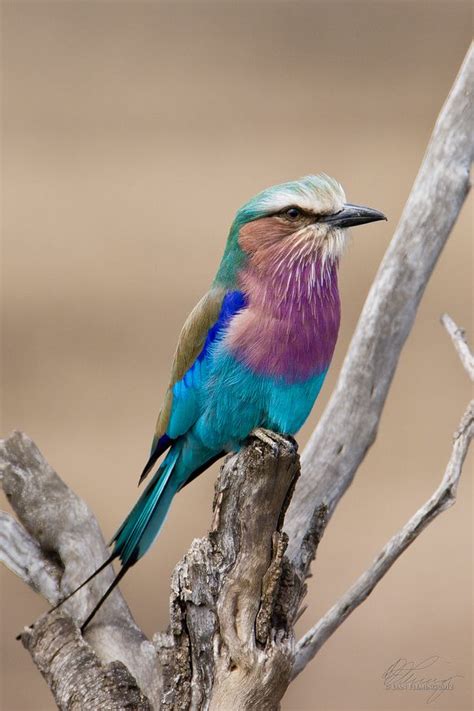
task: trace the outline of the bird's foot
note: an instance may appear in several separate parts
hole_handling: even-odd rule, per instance
[[[259,439],[270,447],[275,456],[278,456],[281,447],[285,448],[288,447],[288,441],[284,436],[265,428],[257,428],[251,432],[251,436],[253,436]]]

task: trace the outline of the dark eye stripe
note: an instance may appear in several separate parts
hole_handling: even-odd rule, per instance
[[[294,217],[303,216],[312,216],[309,212],[296,205],[291,205],[284,208],[273,214],[285,217],[289,216],[293,216],[291,213],[294,211],[294,216]]]
[[[291,205],[285,208],[269,213],[267,213],[266,217],[289,217],[290,210],[296,210],[298,214],[292,219],[295,219],[298,217],[305,217],[313,219],[317,219],[317,215],[310,211],[302,208],[296,205]]]

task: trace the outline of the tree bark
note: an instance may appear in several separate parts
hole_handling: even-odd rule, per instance
[[[300,470],[295,443],[289,440],[286,446],[277,445],[273,448],[257,439],[239,454],[228,458],[216,483],[211,531],[207,537],[194,541],[190,550],[174,571],[172,584],[170,632],[155,638],[155,644],[164,670],[163,689],[163,709],[256,709],[275,710],[288,685],[293,663],[294,635],[288,613],[291,602],[292,572],[284,556],[288,538],[282,532],[283,517]]]
[[[84,711],[84,709],[122,709],[127,708],[139,711],[151,711],[152,707],[149,701],[140,690],[135,679],[125,665],[118,660],[106,665],[102,664],[89,645],[85,642],[73,620],[61,613],[48,617],[42,617],[34,627],[22,635],[22,641],[54,695],[58,708],[65,711]]]
[[[14,433],[10,438],[0,443],[0,479],[2,487],[18,518],[19,523],[6,513],[1,514],[0,559],[47,599],[53,605],[88,577],[107,557],[107,551],[98,523],[90,509],[60,478],[47,462],[30,438],[20,433]],[[117,589],[110,597],[110,602],[99,611],[95,625],[86,631],[85,639],[91,646],[100,662],[106,665],[119,660],[128,669],[152,704],[158,704],[160,696],[160,675],[156,655],[152,645],[135,623],[121,594]],[[113,571],[110,566],[101,576],[64,604],[63,608],[78,625],[82,622],[102,591],[113,580]]]
[[[292,678],[296,677],[314,657],[322,646],[351,613],[363,602],[404,551],[437,516],[455,503],[457,487],[466,455],[474,432],[474,400],[469,403],[454,437],[453,450],[441,484],[427,502],[414,515],[400,531],[393,536],[376,558],[370,568],[362,574],[356,582],[300,641],[297,646]]]

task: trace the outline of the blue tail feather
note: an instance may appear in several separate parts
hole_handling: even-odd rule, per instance
[[[181,448],[175,445],[157,471],[136,504],[111,541],[114,545],[113,554],[119,557],[123,565],[131,565],[141,558],[151,545],[158,534],[163,524],[173,497],[179,488],[172,476],[175,466],[180,454]]]
[[[82,583],[50,611],[55,609],[91,581],[115,559],[119,558],[122,565],[121,569],[95,606],[81,627],[82,632],[86,628],[98,610],[129,569],[145,554],[157,536],[164,522],[174,496],[185,484],[203,471],[224,453],[222,452],[217,455],[208,450],[196,448],[195,443],[187,437],[174,441],[165,459],[158,469],[132,510],[118,530],[109,545],[114,545],[110,557]]]

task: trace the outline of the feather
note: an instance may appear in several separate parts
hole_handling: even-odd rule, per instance
[[[173,398],[173,386],[182,379],[185,374],[193,364],[205,345],[209,330],[217,321],[225,294],[225,288],[213,288],[199,301],[188,317],[180,334],[172,365],[170,382],[165,396],[163,405],[158,416],[155,431],[155,437],[159,440],[166,432],[172,408]]]
[[[159,457],[181,436],[194,424],[199,414],[199,393],[206,361],[212,346],[223,334],[233,316],[246,306],[244,295],[239,291],[227,291],[223,288],[216,288],[210,290],[200,301],[190,314],[181,332],[174,358],[170,382],[165,398],[164,404],[158,416],[150,457],[141,475],[139,483],[149,474]]]

